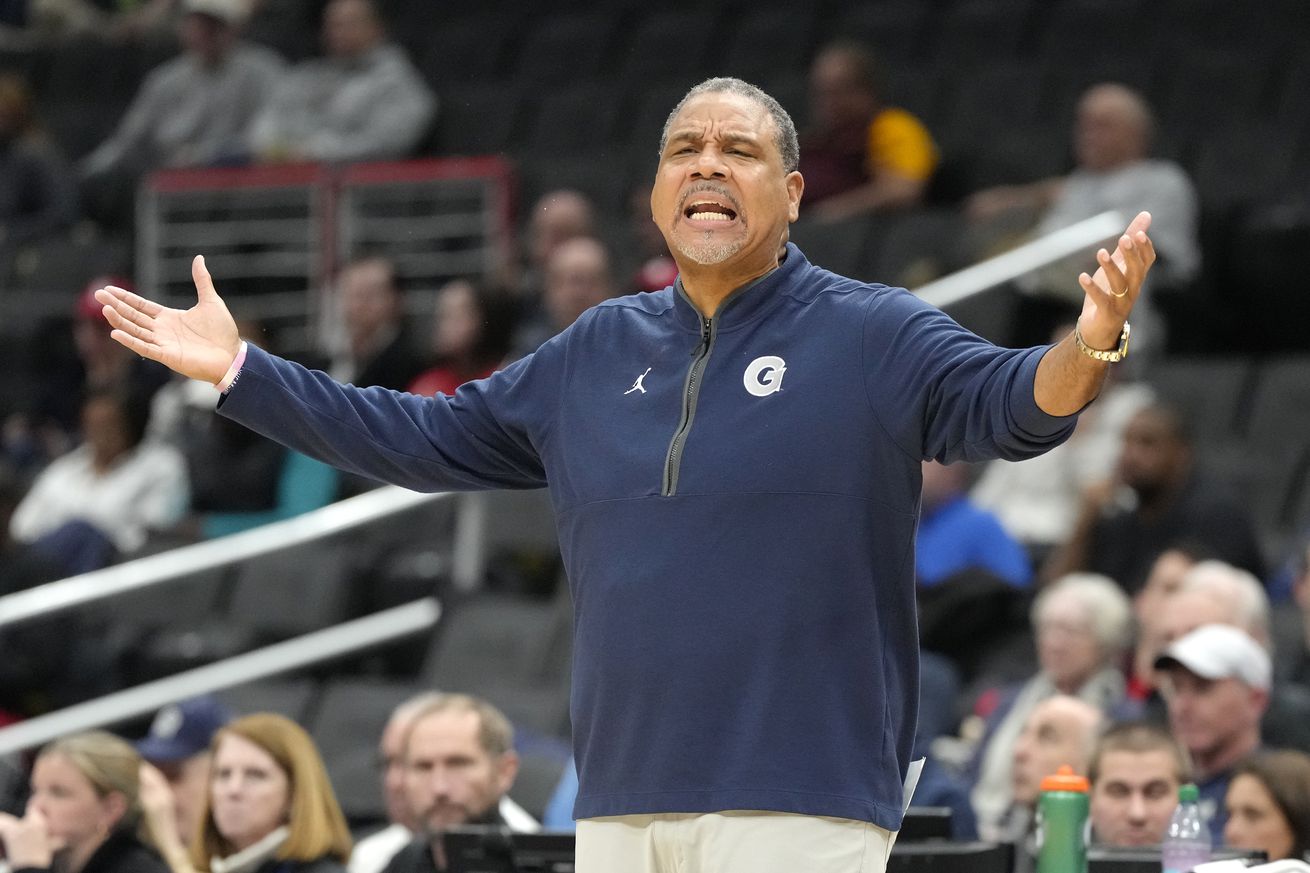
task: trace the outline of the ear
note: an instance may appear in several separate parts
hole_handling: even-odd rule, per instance
[[[804,179],[799,171],[792,171],[784,178],[789,201],[788,218],[789,223],[797,221],[799,214],[799,205],[802,198],[804,187]]]
[[[520,767],[520,758],[514,750],[510,750],[500,757],[496,765],[496,781],[499,792],[502,796],[508,793],[514,782]]]
[[[118,825],[126,813],[129,805],[126,796],[120,792],[111,791],[100,800],[102,823],[111,830]]]

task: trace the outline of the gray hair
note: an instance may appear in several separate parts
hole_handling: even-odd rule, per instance
[[[793,120],[777,100],[756,86],[737,78],[729,77],[716,77],[704,81],[692,87],[673,109],[667,118],[660,137],[659,152],[662,155],[668,140],[673,120],[691,99],[704,94],[715,93],[728,93],[743,97],[757,103],[765,108],[774,121],[776,142],[782,161],[784,172],[790,173],[796,170],[799,164],[799,146],[797,133]]]
[[[1104,575],[1092,573],[1071,573],[1057,580],[1038,594],[1031,608],[1031,621],[1036,629],[1048,604],[1057,597],[1068,597],[1078,602],[1085,610],[1093,632],[1107,656],[1112,657],[1126,650],[1132,639],[1132,614],[1130,601],[1117,583]]]
[[[1233,610],[1232,623],[1245,631],[1268,649],[1270,634],[1270,608],[1267,595],[1259,580],[1252,574],[1220,560],[1207,560],[1194,565],[1184,576],[1177,593],[1194,592],[1225,599]]]

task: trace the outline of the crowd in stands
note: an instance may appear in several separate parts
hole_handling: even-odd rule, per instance
[[[959,183],[958,137],[895,99],[897,76],[868,44],[846,38],[813,48],[782,101],[797,113],[806,190],[794,239],[819,264],[861,263],[841,247],[927,208],[945,210],[928,262],[904,259],[889,285],[935,276],[1109,209],[1151,211],[1159,261],[1132,325],[1142,340],[1064,445],[1034,460],[974,468],[925,462],[917,557],[925,690],[917,744],[931,758],[920,796],[955,807],[955,835],[1032,845],[1039,781],[1065,763],[1090,780],[1093,838],[1111,847],[1159,844],[1183,782],[1197,782],[1214,844],[1305,858],[1310,845],[1310,517],[1287,517],[1275,532],[1205,462],[1200,423],[1152,378],[1173,347],[1184,347],[1217,282],[1205,219],[1221,211],[1196,184],[1144,89],[1108,80],[1085,82],[1059,113],[1062,154],[1011,178]],[[440,831],[464,823],[568,828],[576,771],[562,761],[556,798],[528,812],[511,798],[520,765],[512,722],[473,687],[422,691],[393,711],[378,743],[386,821],[346,819],[312,736],[290,719],[262,712],[238,717],[208,697],[164,708],[136,747],[100,731],[58,739],[28,759],[0,761],[0,855],[12,870],[256,873],[402,873],[445,870]],[[86,234],[130,236],[137,185],[153,170],[299,162],[351,163],[439,154],[444,112],[465,110],[419,67],[415,36],[388,29],[385,5],[369,0],[279,4],[279,0],[0,0],[0,54],[124,43],[157,60],[102,140],[71,147],[42,126],[43,107],[24,71],[0,67],[0,308],[34,244]],[[290,517],[371,486],[230,424],[215,412],[217,389],[177,379],[111,341],[93,288],[131,285],[130,258],[99,264],[78,287],[49,290],[67,314],[29,363],[33,383],[0,404],[0,596],[160,550]],[[592,187],[539,185],[519,219],[520,255],[497,271],[411,289],[388,251],[354,253],[332,268],[314,349],[299,357],[344,381],[422,394],[450,393],[527,355],[603,300],[671,285],[677,271],[650,218],[649,185],[600,144],[590,172],[620,176],[619,197],[604,203]],[[80,700],[86,664],[107,652],[74,618],[0,630],[0,723]],[[1067,334],[1083,297],[1074,277],[1095,262],[1079,254],[999,289],[1000,342],[1034,345]],[[1310,453],[1279,476],[1310,492]],[[40,640],[51,633],[80,637],[77,652],[53,651]],[[241,335],[269,347],[281,337],[248,320]],[[318,50],[302,37],[319,26]]]

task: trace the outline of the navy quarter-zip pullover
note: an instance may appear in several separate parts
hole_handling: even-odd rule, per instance
[[[791,244],[781,267],[730,297],[711,320],[701,317],[678,286],[601,303],[532,355],[492,376],[435,398],[346,386],[252,348],[221,412],[304,453],[345,469],[417,490],[550,487],[576,615],[571,711],[580,780],[576,817],[747,809],[843,817],[899,828],[902,782],[910,757],[918,706],[918,661],[913,554],[922,462],[1028,457],[1064,441],[1076,419],[1047,416],[1034,402],[1034,377],[1045,347],[1012,351],[995,347],[903,290],[856,282],[815,267]]]

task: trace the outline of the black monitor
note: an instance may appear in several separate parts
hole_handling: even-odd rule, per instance
[[[448,873],[574,873],[575,835],[571,832],[514,833],[504,827],[492,826],[469,826],[448,830],[443,837]]]
[[[1088,873],[1158,873],[1161,869],[1161,853],[1159,848],[1119,848],[1103,846],[1094,846],[1088,849]],[[1241,859],[1247,861],[1247,865],[1265,862],[1266,856],[1264,852],[1241,850],[1226,848],[1212,850],[1211,860]]]
[[[910,806],[906,811],[897,837],[897,841],[949,840],[951,836],[952,811],[949,807],[929,806]]]
[[[1008,843],[928,841],[924,842],[903,842],[898,838],[889,857],[886,869],[887,873],[1012,873],[1014,860],[1014,846]]]

